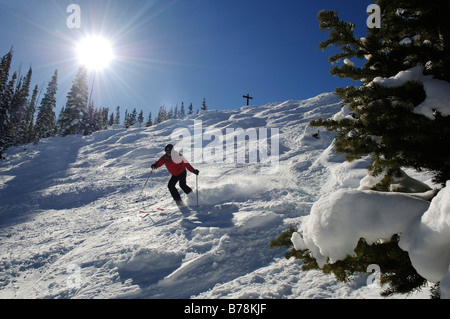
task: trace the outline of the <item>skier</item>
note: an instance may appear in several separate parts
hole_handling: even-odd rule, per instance
[[[166,165],[167,169],[172,176],[168,184],[168,187],[171,194],[178,206],[184,206],[179,193],[175,186],[178,182],[183,191],[187,194],[192,193],[192,189],[186,184],[186,178],[187,174],[186,169],[198,176],[199,170],[193,168],[189,163],[182,155],[175,151],[173,151],[173,145],[169,144],[165,148],[166,154],[153,164],[151,166],[152,169],[156,169],[162,166],[162,165]]]

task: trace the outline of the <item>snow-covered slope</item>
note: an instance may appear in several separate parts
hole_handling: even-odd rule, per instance
[[[318,131],[307,126],[310,121],[318,117],[327,118],[339,111],[340,100],[333,94],[327,93],[305,101],[288,101],[284,103],[245,107],[231,111],[209,111],[182,121],[169,121],[150,128],[116,129],[98,132],[88,137],[74,136],[50,138],[34,145],[9,149],[0,168],[0,298],[379,298],[381,287],[366,284],[367,276],[362,275],[351,284],[338,283],[334,278],[317,271],[301,272],[299,260],[284,260],[284,250],[271,250],[268,243],[291,225],[299,226],[310,212],[312,205],[322,194],[342,186],[357,186],[366,173],[366,162],[346,163],[329,148],[334,136],[326,132],[313,136]],[[187,208],[177,209],[166,186],[170,176],[164,167],[151,176],[140,201],[136,202],[150,171],[150,165],[160,157],[166,144],[181,142],[172,139],[178,130],[195,133],[195,123],[202,125],[202,134],[236,129],[271,128],[279,130],[279,153],[277,169],[269,174],[261,174],[262,163],[218,163],[192,161],[193,166],[200,170],[198,189],[200,206],[196,207],[196,198],[184,198],[189,204]],[[195,175],[188,173],[188,184],[195,189],[196,181]],[[411,296],[428,298],[429,292]],[[213,142],[203,137],[203,147]],[[151,213],[141,214],[140,209]]]

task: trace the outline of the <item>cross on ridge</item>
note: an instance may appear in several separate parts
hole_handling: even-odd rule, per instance
[[[242,97],[247,99],[247,107],[249,104],[249,100],[254,98],[252,97],[250,97],[248,93],[245,97],[245,95]]]

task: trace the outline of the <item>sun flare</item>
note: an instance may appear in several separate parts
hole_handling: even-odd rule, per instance
[[[113,48],[112,47],[111,42],[104,38],[99,36],[89,36],[80,41],[77,47],[77,52],[78,58],[81,64],[92,70],[101,70],[108,66],[114,58]]]

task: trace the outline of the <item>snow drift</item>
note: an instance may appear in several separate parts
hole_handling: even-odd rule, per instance
[[[312,207],[310,216],[302,225],[305,246],[309,248],[322,268],[329,257],[331,263],[341,260],[354,255],[354,250],[360,238],[365,238],[369,245],[381,239],[388,240],[395,234],[405,231],[413,222],[419,218],[428,207],[429,203],[422,200],[400,194],[384,193],[373,191],[362,191],[351,189],[344,189],[321,197]]]
[[[408,252],[413,266],[421,276],[432,282],[441,282],[441,298],[450,298],[448,284],[450,260],[450,197],[449,181],[446,187],[441,190],[431,203],[408,194],[394,193],[386,193],[353,189],[344,189],[322,196],[313,206],[310,214],[301,225],[300,234],[295,232],[291,239],[295,249],[302,250],[309,249],[321,268],[328,261],[332,263],[344,259],[348,256],[355,256],[354,250],[360,238],[365,238],[369,245],[380,240],[388,240],[395,234],[401,234],[399,247]]]
[[[420,219],[416,220],[416,222],[404,232],[399,244],[402,249],[408,251],[412,262],[417,272],[425,278],[433,282],[437,282],[443,280],[445,276],[450,277],[449,267],[450,263],[450,182],[449,180],[446,185],[432,201],[429,207]],[[450,286],[444,288],[448,291]],[[444,296],[450,298],[448,294]]]

